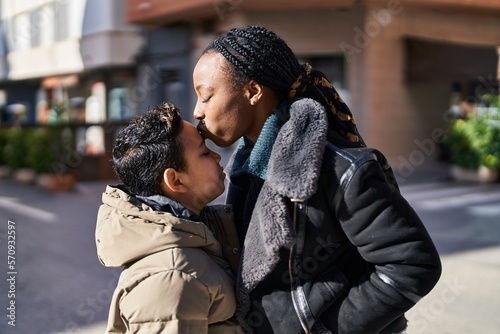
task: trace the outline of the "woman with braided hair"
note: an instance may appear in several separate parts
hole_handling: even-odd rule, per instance
[[[349,109],[324,75],[307,64],[301,65],[292,51],[277,34],[259,25],[229,30],[213,41],[202,54],[193,72],[194,87],[198,97],[194,115],[199,121],[198,129],[203,136],[224,148],[240,140],[228,169],[230,182],[226,202],[233,205],[237,228],[243,248],[237,283],[238,319],[247,332],[292,334],[297,333],[404,333],[407,323],[404,313],[433,288],[441,273],[440,259],[432,241],[420,219],[400,193],[390,166],[379,151],[367,147],[357,129],[355,120]]]

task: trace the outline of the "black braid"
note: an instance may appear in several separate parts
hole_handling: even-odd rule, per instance
[[[209,52],[218,52],[228,60],[233,65],[230,69],[235,80],[235,84],[242,84],[250,80],[254,80],[274,90],[280,98],[286,97],[291,86],[301,71],[301,67],[296,57],[293,52],[283,40],[275,33],[263,27],[257,26],[248,26],[250,27],[232,29],[225,33],[215,40],[205,49],[204,53]]]
[[[227,67],[235,86],[254,80],[272,89],[279,98],[297,98],[304,97],[311,98],[323,104],[328,113],[330,126],[340,135],[357,146],[366,146],[359,133],[352,113],[323,73],[312,69],[309,64],[300,65],[295,55],[282,38],[273,32],[263,27],[257,26],[249,26],[242,28],[234,28],[221,35],[206,48],[204,52],[217,52],[227,59],[231,65]]]

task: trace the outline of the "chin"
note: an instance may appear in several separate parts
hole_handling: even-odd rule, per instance
[[[225,139],[222,137],[215,135],[213,133],[206,131],[201,132],[201,133],[204,138],[209,140],[219,147],[228,147],[232,145],[236,140],[231,140],[229,141]]]
[[[212,136],[208,136],[210,137],[206,137],[210,140],[216,145],[219,147],[225,148],[230,146],[235,142],[233,141],[229,142],[219,137]]]
[[[226,187],[222,187],[221,191],[218,192],[215,197],[214,200],[222,195],[223,195],[225,188]]]

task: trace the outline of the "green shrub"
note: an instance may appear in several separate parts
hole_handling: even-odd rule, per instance
[[[15,128],[13,129],[8,129],[6,137],[7,139],[7,143],[4,148],[3,153],[6,164],[13,169],[17,169],[21,168],[30,167],[28,156],[29,147],[32,143],[33,129],[21,129]]]
[[[28,161],[30,165],[36,173],[48,173],[52,172],[54,162],[58,161],[61,154],[60,143],[61,137],[59,129],[53,128],[39,128],[33,134],[33,141],[28,150]]]
[[[33,142],[28,151],[28,157],[29,165],[38,173],[48,173],[63,174],[69,171],[70,168],[66,162],[66,156],[73,146],[73,137],[70,130],[57,127],[46,127],[37,129],[33,134]]]
[[[7,145],[7,141],[8,137],[7,136],[8,131],[9,130],[0,128],[0,165],[4,165],[8,162],[6,162],[4,150]]]
[[[451,123],[445,145],[449,151],[451,162],[462,167],[469,169],[476,169],[481,165],[496,169],[500,168],[500,127],[495,125],[495,121],[485,117],[480,117],[473,115],[465,119],[461,119],[455,120]]]
[[[500,95],[494,94],[486,94],[482,96],[482,101],[488,105],[488,106],[493,107],[500,108]]]

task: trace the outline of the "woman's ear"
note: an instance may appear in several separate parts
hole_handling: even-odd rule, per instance
[[[264,89],[263,85],[259,83],[254,80],[250,80],[246,85],[248,97],[249,100],[251,105],[255,105],[262,97]]]
[[[182,175],[173,168],[168,168],[164,171],[163,178],[163,187],[165,188],[165,192],[168,193],[183,193],[187,191],[186,187],[182,181],[182,180],[180,176]]]

